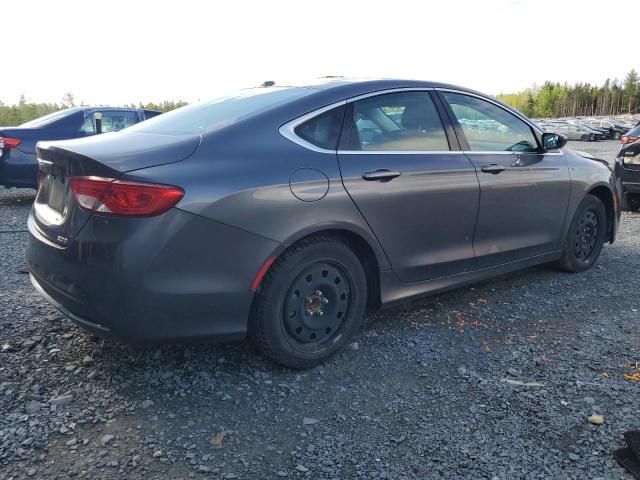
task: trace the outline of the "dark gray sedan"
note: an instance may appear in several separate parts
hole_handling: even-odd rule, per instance
[[[40,186],[29,221],[28,263],[34,288],[71,319],[95,333],[129,342],[239,339],[248,335],[260,350],[281,364],[300,369],[320,364],[346,347],[360,326],[367,307],[376,308],[542,263],[554,263],[571,272],[585,271],[596,262],[604,242],[614,242],[620,214],[620,188],[606,163],[562,148],[567,140],[559,134],[542,132],[524,116],[492,98],[464,88],[436,83],[397,80],[355,81],[336,80],[307,87],[260,87],[180,109],[111,135],[39,144]]]

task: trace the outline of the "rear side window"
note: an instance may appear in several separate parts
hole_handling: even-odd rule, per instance
[[[340,106],[323,113],[303,123],[295,128],[295,133],[304,140],[318,147],[329,150],[336,150],[337,148],[344,115],[345,107]]]
[[[139,122],[138,121],[137,112],[133,111],[104,111],[102,114],[102,133],[116,132],[129,127]]]
[[[85,118],[84,122],[82,125],[80,129],[80,133],[88,135],[92,135],[96,133],[95,131],[95,127],[94,118],[93,114],[89,114],[85,116]]]
[[[228,126],[287,102],[311,94],[314,90],[301,87],[271,87],[242,90],[235,94],[183,107],[147,120],[132,127],[129,131],[144,133],[174,135],[204,133]]]
[[[152,110],[144,110],[144,119],[146,120],[157,116],[161,114],[163,112]]]
[[[420,91],[383,94],[356,101],[354,106],[353,131],[351,138],[350,150],[379,151],[445,151],[449,149],[447,137],[438,113],[429,93]]]

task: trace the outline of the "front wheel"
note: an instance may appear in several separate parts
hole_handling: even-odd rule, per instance
[[[367,302],[367,283],[364,269],[358,258],[348,245],[334,237],[315,237],[300,242],[289,249],[274,263],[265,276],[254,301],[249,327],[249,337],[261,352],[284,366],[297,369],[309,368],[322,364],[345,348],[357,331],[363,320]]]
[[[621,132],[617,131],[615,133],[614,131],[613,137],[615,140],[619,140],[620,139],[622,135]]]
[[[576,210],[566,238],[563,254],[559,264],[562,269],[571,272],[583,272],[595,264],[601,252],[607,231],[607,220],[605,207],[600,199],[592,195],[587,195]]]

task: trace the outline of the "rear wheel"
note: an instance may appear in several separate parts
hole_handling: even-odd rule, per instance
[[[346,244],[332,237],[316,237],[300,242],[283,254],[269,270],[262,282],[260,290],[255,299],[249,326],[249,337],[261,352],[284,366],[298,369],[314,367],[325,362],[343,349],[351,340],[362,323],[367,302],[367,285],[365,271],[357,256]]]
[[[570,272],[581,272],[590,268],[597,260],[601,252],[607,230],[607,220],[605,208],[601,200],[592,195],[587,195],[577,209],[568,232],[562,257],[559,263],[561,268]]]

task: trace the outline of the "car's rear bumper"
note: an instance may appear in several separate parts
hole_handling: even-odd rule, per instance
[[[110,218],[93,216],[72,242],[64,249],[44,239],[31,219],[29,223],[30,232],[26,256],[34,286],[45,298],[76,323],[98,335],[110,337],[129,343],[225,340],[244,338],[252,300],[251,284],[261,265],[280,246],[277,242],[173,208],[159,217],[141,218]]]
[[[28,188],[37,188],[37,174],[38,166],[35,154],[23,152],[17,149],[4,149],[2,156],[0,156],[0,184],[7,187]]]

